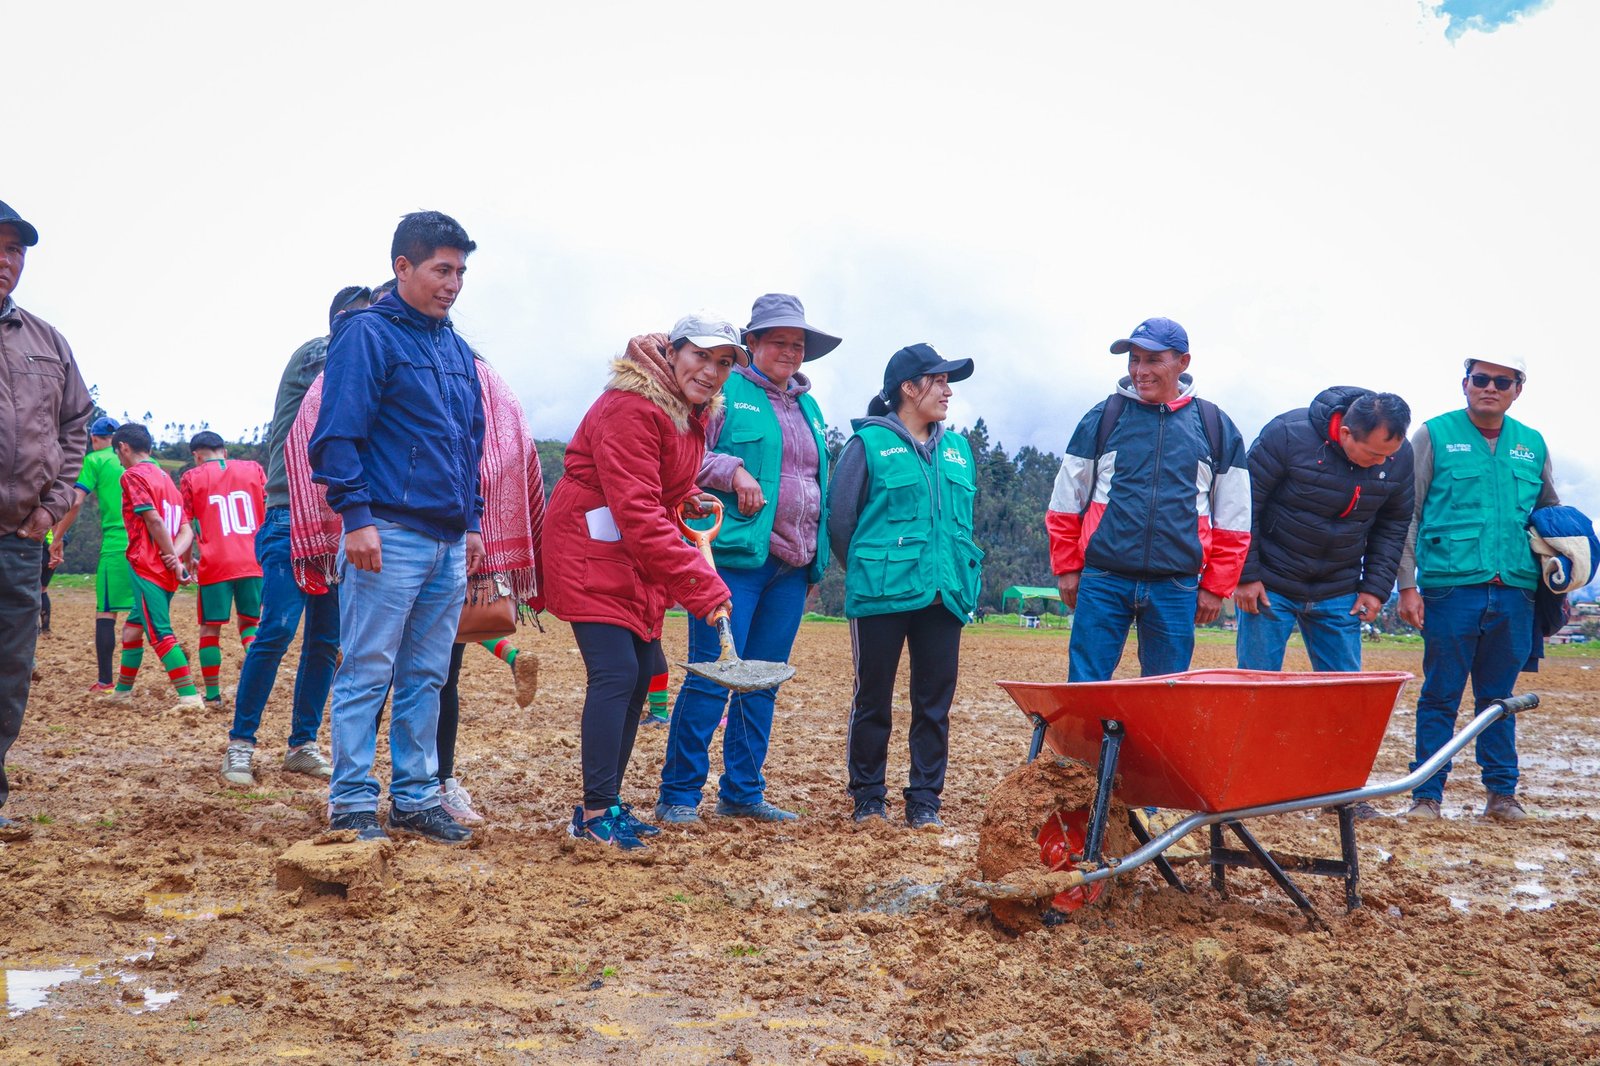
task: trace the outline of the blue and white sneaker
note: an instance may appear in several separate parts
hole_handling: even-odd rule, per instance
[[[574,807],[574,815],[567,831],[574,839],[599,843],[626,851],[647,848],[646,844],[638,838],[631,823],[621,807],[614,805],[601,814],[587,820],[583,819],[583,807],[579,805]]]
[[[641,837],[652,837],[658,835],[661,831],[658,826],[642,820],[634,815],[631,805],[621,804],[619,808],[633,830],[634,834]]]

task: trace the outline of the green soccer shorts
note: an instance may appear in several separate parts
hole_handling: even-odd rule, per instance
[[[197,598],[198,621],[202,625],[223,625],[229,622],[235,609],[240,617],[258,620],[261,614],[262,578],[254,577],[214,583],[200,586]]]
[[[95,579],[97,613],[125,613],[132,609],[134,602],[131,568],[124,552],[101,554],[98,561]]]

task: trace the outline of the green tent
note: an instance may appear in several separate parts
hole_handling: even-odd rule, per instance
[[[1067,612],[1061,601],[1058,589],[1053,587],[1010,586],[1002,593],[1001,613],[1009,613],[1011,601],[1016,601],[1016,611],[1023,614],[1029,600],[1043,601],[1041,610],[1064,616]]]

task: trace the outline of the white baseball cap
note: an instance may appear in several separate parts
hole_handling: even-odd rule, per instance
[[[702,310],[687,314],[674,325],[669,335],[669,341],[674,344],[681,340],[687,340],[699,347],[707,350],[723,347],[735,348],[735,360],[741,365],[749,366],[750,360],[749,352],[741,342],[740,330],[722,315]]]

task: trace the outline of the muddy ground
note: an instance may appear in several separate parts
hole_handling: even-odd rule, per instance
[[[966,631],[942,834],[851,825],[843,789],[843,746],[850,687],[848,629],[808,623],[797,647],[798,678],[783,691],[769,770],[769,797],[806,815],[793,827],[721,822],[663,835],[642,862],[570,846],[562,831],[577,792],[581,661],[560,622],[519,639],[543,658],[543,694],[530,712],[516,710],[509,671],[481,649],[467,649],[460,776],[493,817],[476,848],[452,851],[409,840],[393,848],[386,884],[344,896],[277,887],[277,857],[321,832],[325,790],[276,768],[287,730],[287,685],[281,682],[263,723],[258,790],[225,789],[216,777],[229,717],[175,712],[164,676],[146,667],[133,706],[106,707],[83,693],[93,674],[91,594],[63,590],[21,739],[13,751],[10,814],[35,826],[31,841],[0,844],[1,1062],[730,1062],[1107,1064],[1112,1063],[1565,1063],[1600,1061],[1600,725],[1600,660],[1556,659],[1526,683],[1545,703],[1521,725],[1525,799],[1537,819],[1518,829],[1476,820],[1484,797],[1470,760],[1458,760],[1442,824],[1364,823],[1359,831],[1365,907],[1346,915],[1337,880],[1301,879],[1328,928],[1314,931],[1260,873],[1233,873],[1230,899],[1211,893],[1198,867],[1180,867],[1196,893],[1181,896],[1144,868],[1060,927],[1013,937],[996,926],[985,905],[949,891],[973,873],[987,793],[1024,757],[1027,727],[992,679],[1064,677],[1065,634],[982,625]],[[1251,823],[1270,848],[1336,856],[1333,817],[1293,815]],[[1402,693],[1373,780],[1398,778],[1408,758],[1415,682]],[[644,731],[628,779],[627,798],[648,809],[666,736]],[[1370,648],[1368,668],[1420,670],[1418,648]],[[1231,665],[1231,645],[1208,644],[1195,665]],[[890,782],[905,774],[902,734],[897,733]],[[673,622],[670,653],[682,653],[682,622]],[[191,599],[180,595],[174,617],[192,619]],[[228,649],[225,678],[237,676],[237,649]]]

